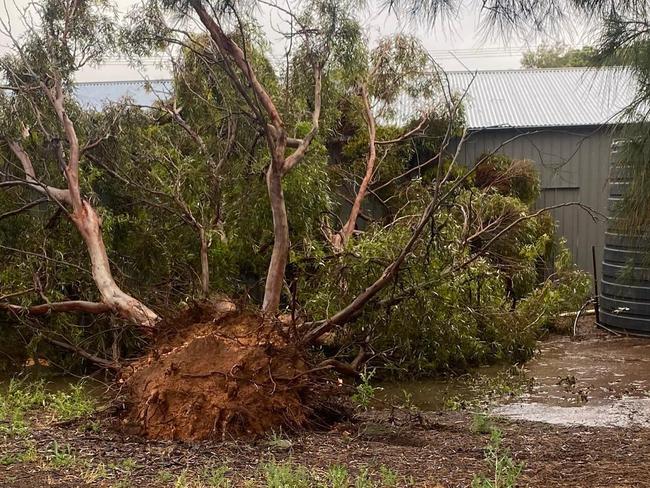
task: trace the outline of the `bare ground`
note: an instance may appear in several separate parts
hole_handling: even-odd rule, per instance
[[[36,442],[38,460],[0,467],[0,487],[41,487],[113,486],[120,479],[130,482],[122,486],[174,486],[160,481],[160,471],[167,471],[177,475],[185,470],[192,473],[213,465],[227,465],[234,486],[248,486],[246,480],[261,480],[259,466],[269,460],[289,460],[318,472],[333,464],[346,465],[352,473],[369,466],[371,473],[384,464],[403,477],[404,486],[445,487],[469,486],[474,475],[481,472],[488,474],[483,451],[489,435],[473,433],[470,428],[472,418],[469,413],[448,412],[416,415],[401,412],[392,419],[387,411],[375,411],[353,423],[341,424],[329,432],[311,432],[295,436],[284,442],[263,440],[253,443],[238,442],[186,444],[168,441],[149,441],[126,437],[110,431],[100,434],[84,432],[81,426],[52,426],[34,430],[27,440]],[[510,448],[513,459],[526,465],[519,486],[552,487],[633,487],[650,486],[650,429],[558,427],[535,422],[497,421],[496,425],[503,431],[505,447]],[[55,442],[60,446],[69,446],[76,457],[74,463],[64,469],[51,466],[52,448]],[[107,479],[89,480],[89,465],[118,466]],[[21,451],[25,447],[13,442],[1,442],[0,450],[4,454]],[[405,481],[412,477],[413,485]]]

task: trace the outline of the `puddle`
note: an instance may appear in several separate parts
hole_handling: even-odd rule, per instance
[[[635,427],[650,428],[650,398],[633,398],[613,401],[606,404],[594,405],[585,405],[573,407],[566,407],[536,403],[515,403],[504,405],[495,408],[490,412],[494,415],[517,420],[525,420],[565,426],[610,427],[622,427],[626,428]]]
[[[459,376],[384,383],[377,385],[379,389],[377,397],[380,402],[398,405],[408,404],[425,411],[433,411],[468,406],[486,402],[497,397],[509,396],[520,391],[527,380],[510,364],[497,364],[474,369],[469,373]]]
[[[491,410],[493,414],[514,419],[546,422],[554,425],[598,427],[639,427],[650,428],[650,339],[646,338],[614,336],[596,329],[592,319],[582,325],[580,337],[557,336],[540,344],[540,351],[536,357],[525,365],[524,372],[531,380],[532,387],[514,403],[499,406]]]
[[[495,415],[521,420],[540,421],[558,425],[633,427],[650,428],[650,338],[613,336],[596,328],[592,316],[581,320],[578,337],[554,336],[538,344],[539,353],[514,376],[508,365],[477,369],[474,373],[457,378],[429,380],[381,385],[384,389],[379,396],[398,404],[408,398],[411,404],[425,410],[438,410],[447,408],[486,406],[486,401],[491,401],[491,410]]]

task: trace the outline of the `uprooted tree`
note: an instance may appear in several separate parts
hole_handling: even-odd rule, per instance
[[[109,19],[102,1],[43,2],[40,24],[18,39],[5,24],[15,52],[2,59],[6,89],[2,96],[3,161],[0,200],[0,250],[7,259],[0,290],[2,308],[33,349],[42,337],[99,365],[118,369],[127,386],[127,426],[152,437],[195,439],[259,433],[276,426],[297,427],[332,415],[325,395],[343,391],[331,372],[355,376],[367,362],[392,366],[396,371],[424,372],[529,353],[537,331],[563,308],[580,302],[587,286],[582,276],[571,269],[544,210],[530,210],[539,189],[532,163],[485,155],[469,170],[457,161],[465,136],[462,127],[462,94],[452,94],[417,41],[404,36],[383,40],[371,50],[346,1],[312,1],[301,13],[274,6],[286,20],[287,49],[282,69],[275,69],[250,16],[238,4],[191,1],[147,2],[122,26]],[[146,107],[129,100],[96,111],[75,102],[73,77],[82,66],[100,63],[109,52],[143,53],[163,47],[175,51],[173,90]],[[145,349],[124,325],[123,318],[155,334]],[[212,289],[221,293],[198,306],[178,307],[197,296],[205,298]],[[125,294],[117,285],[113,273],[139,294],[140,301]],[[404,98],[421,103],[421,110],[400,113]],[[546,280],[544,263],[556,259],[554,278]],[[84,258],[89,253],[92,272],[88,274]],[[163,321],[151,309],[166,310]],[[98,312],[106,321],[88,319]]]

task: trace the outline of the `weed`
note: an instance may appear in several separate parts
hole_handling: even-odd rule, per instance
[[[264,465],[263,469],[267,485],[267,488],[309,488],[311,484],[309,474],[305,468],[301,466],[294,466],[291,462],[281,463],[270,462]]]
[[[189,477],[187,469],[181,472],[176,479],[173,486],[175,488],[189,488],[193,485]]]
[[[280,431],[278,434],[274,430],[269,437],[268,443],[269,447],[276,449],[283,450],[287,450],[293,448],[293,442]]]
[[[357,385],[355,393],[352,395],[351,399],[357,407],[362,409],[367,410],[371,402],[374,398],[378,389],[370,384],[370,381],[374,375],[374,371],[364,371],[361,375],[361,383]]]
[[[341,465],[333,465],[328,468],[325,478],[327,483],[322,486],[326,486],[329,488],[347,488],[349,485],[349,473],[346,467]]]
[[[494,428],[491,421],[489,416],[484,413],[480,412],[474,414],[472,418],[472,423],[470,429],[473,433],[484,434],[490,433]]]
[[[225,476],[229,470],[229,468],[225,466],[218,466],[216,467],[209,468],[204,471],[203,476],[207,485],[214,488],[228,488],[232,485],[230,480]]]
[[[407,410],[415,411],[419,409],[418,408],[413,402],[412,395],[413,394],[404,389],[402,391],[403,396],[402,407],[403,408]]]
[[[95,466],[88,462],[86,469],[82,470],[81,475],[82,479],[87,483],[94,483],[101,480],[108,478],[108,472],[104,463],[100,463]]]
[[[476,475],[472,482],[472,488],[511,488],[515,487],[518,479],[524,467],[524,463],[515,463],[511,457],[508,450],[501,448],[502,434],[500,430],[492,428],[490,440],[485,450],[485,460],[493,474],[489,478],[482,475]]]
[[[467,401],[461,399],[459,396],[455,395],[455,396],[450,397],[445,400],[445,409],[453,411],[458,411],[465,410],[468,405]]]
[[[86,432],[91,432],[96,434],[100,433],[102,429],[102,425],[100,421],[95,420],[91,420],[84,423],[81,427],[81,429]]]
[[[167,470],[162,470],[157,473],[156,478],[158,482],[166,484],[170,483],[174,478],[174,477],[173,473]]]
[[[355,481],[354,486],[356,488],[378,488],[377,485],[370,477],[367,469],[363,469],[359,474]]]
[[[96,402],[88,393],[83,383],[71,385],[67,391],[62,390],[48,395],[47,401],[48,405],[48,409],[52,411],[59,420],[65,421],[87,416],[95,411],[96,406]]]
[[[121,472],[125,474],[129,474],[136,470],[139,466],[137,462],[132,458],[128,457],[116,463],[111,464],[110,467],[117,471]]]
[[[384,465],[380,466],[381,488],[396,488],[398,485],[398,475],[393,471],[389,468]]]
[[[24,463],[36,461],[38,454],[33,444],[31,444],[27,449],[21,452],[17,453],[12,453],[8,454],[0,455],[0,465],[8,466],[9,465]]]
[[[56,469],[61,468],[68,467],[75,463],[76,459],[71,447],[67,444],[63,445],[59,445],[57,441],[54,441],[49,450],[47,457],[48,462],[51,467]]]
[[[131,488],[131,482],[126,479],[122,479],[124,480],[119,480],[112,484],[110,488]]]

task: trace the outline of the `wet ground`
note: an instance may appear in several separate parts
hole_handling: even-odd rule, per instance
[[[592,317],[582,321],[576,337],[552,336],[540,343],[540,353],[522,368],[499,366],[479,370],[468,375],[449,380],[384,385],[383,404],[403,404],[408,408],[373,410],[327,431],[298,433],[288,437],[278,433],[254,442],[195,443],[153,442],[122,435],[107,424],[38,424],[24,440],[0,439],[0,453],[16,459],[28,449],[34,449],[33,459],[0,466],[0,487],[81,486],[116,487],[140,486],[144,487],[193,486],[177,483],[181,476],[191,478],[209,466],[225,466],[232,486],[267,486],[259,468],[270,460],[305,466],[317,477],[333,465],[343,464],[354,474],[366,469],[377,479],[384,466],[399,474],[398,486],[439,487],[470,487],[475,474],[494,475],[494,467],[486,462],[485,449],[490,436],[476,426],[476,410],[491,411],[490,425],[500,430],[513,462],[525,464],[517,486],[544,487],[650,487],[650,340],[609,335],[594,328]],[[63,450],[73,458],[68,466],[56,466],[57,451]],[[170,473],[171,478],[163,482],[162,473]],[[414,405],[428,411],[422,412],[407,407]]]
[[[552,424],[568,425],[627,427],[631,426],[650,427],[650,339],[610,334],[595,328],[593,317],[583,320],[576,336],[555,336],[541,343],[540,353],[531,361],[525,365],[524,374],[531,379],[531,387],[513,403],[507,403],[491,410],[494,414],[514,419],[548,422]]]
[[[447,408],[468,408],[472,410],[487,408],[492,414],[512,419],[546,422],[552,424],[570,426],[574,425],[624,427],[631,426],[650,427],[650,339],[611,334],[596,327],[593,315],[581,319],[576,335],[553,335],[539,342],[539,353],[521,368],[505,365],[497,365],[477,369],[468,374],[452,378],[416,381],[382,385],[380,399],[391,404],[410,403],[425,411],[435,411]]]

